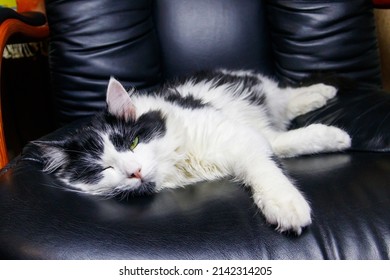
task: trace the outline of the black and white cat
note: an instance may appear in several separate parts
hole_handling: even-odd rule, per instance
[[[96,115],[88,125],[62,141],[52,142],[35,142],[41,147],[46,163],[44,170],[55,175],[64,182],[86,193],[97,195],[110,196],[129,191],[139,193],[158,192],[166,188],[176,188],[204,180],[213,180],[224,177],[229,177],[251,187],[254,201],[269,223],[277,225],[279,231],[294,231],[299,235],[303,228],[311,223],[311,210],[308,203],[281,168],[276,157],[291,157],[307,154],[343,150],[351,146],[351,140],[348,134],[339,128],[318,124],[313,124],[303,128],[287,131],[287,127],[292,119],[322,106],[335,96],[337,90],[331,86],[320,84],[298,88],[282,88],[275,82],[263,75],[248,71],[234,71],[220,70],[208,73],[201,73],[184,80],[168,84],[153,94],[140,94],[133,90],[128,93],[118,81],[111,77],[107,91],[107,109]]]

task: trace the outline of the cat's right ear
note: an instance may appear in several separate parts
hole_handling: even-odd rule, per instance
[[[67,156],[64,150],[65,142],[61,141],[43,141],[37,140],[30,143],[38,147],[41,153],[44,160],[44,167],[43,171],[50,173],[54,172],[67,162]]]
[[[108,112],[118,118],[123,119],[126,121],[136,118],[136,108],[132,102],[129,94],[121,84],[120,82],[115,79],[116,78],[111,77],[108,84],[106,100]]]

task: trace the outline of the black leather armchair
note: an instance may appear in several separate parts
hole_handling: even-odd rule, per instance
[[[46,10],[50,33],[50,69],[58,129],[44,138],[58,139],[80,126],[86,118],[104,106],[105,87],[111,74],[124,82],[127,87],[134,86],[140,89],[152,89],[167,79],[188,74],[196,70],[215,68],[255,69],[284,82],[299,84],[309,75],[319,74],[333,84],[328,73],[335,73],[347,79],[347,84],[340,85],[339,95],[326,107],[296,119],[293,126],[302,126],[315,121],[344,127],[353,137],[352,149],[342,153],[316,155],[284,160],[287,169],[311,202],[313,210],[313,224],[299,236],[278,233],[268,225],[252,203],[249,191],[229,181],[207,182],[151,196],[107,199],[69,192],[62,183],[41,172],[42,164],[38,151],[28,144],[21,156],[13,160],[0,173],[0,258],[9,259],[390,259],[390,94],[381,90],[379,61],[371,1],[363,0],[314,1],[256,0],[143,0],[135,1],[87,0],[46,0]]]

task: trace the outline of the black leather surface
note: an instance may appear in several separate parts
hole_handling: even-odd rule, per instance
[[[55,96],[56,109],[58,118],[57,123],[61,125],[91,114],[104,107],[105,91],[110,76],[116,77],[128,88],[132,86],[142,89],[148,89],[158,84],[161,76],[158,46],[153,24],[151,9],[152,1],[119,1],[103,0],[75,1],[47,0],[46,4],[48,20],[51,32],[50,43],[50,66],[53,92]]]
[[[268,26],[266,20],[264,2],[249,0],[196,0],[159,0],[154,2],[154,10],[156,26],[160,43],[164,74],[165,78],[187,75],[200,70],[220,68],[247,69],[255,69],[269,75],[274,75],[274,64],[271,50]]]
[[[311,202],[314,220],[313,225],[306,229],[300,237],[279,234],[267,224],[252,202],[249,191],[238,185],[225,181],[200,184],[181,189],[161,192],[157,195],[124,199],[105,199],[79,194],[64,190],[62,184],[40,171],[41,163],[29,160],[21,161],[0,177],[0,258],[55,259],[389,259],[388,244],[390,225],[388,221],[390,200],[390,154],[354,153],[343,153],[284,160],[287,169]]]
[[[372,2],[368,0],[343,0],[329,1],[307,0],[267,0],[267,15],[269,19],[273,45],[274,57],[276,64],[276,72],[281,79],[291,82],[298,82],[308,75],[318,72],[330,72],[350,78],[363,84],[379,87],[381,82],[380,64],[376,38],[375,25],[372,8]]]

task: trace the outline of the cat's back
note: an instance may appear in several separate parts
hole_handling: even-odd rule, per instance
[[[242,74],[230,74],[217,70],[219,71],[202,71],[188,77],[169,82],[164,86],[160,92],[160,94],[169,98],[181,96],[183,98],[192,100],[195,108],[200,104],[219,107],[219,103],[224,104],[227,102],[236,102],[242,100],[250,101],[258,95],[258,89],[255,88],[259,83],[259,77],[249,74],[249,71],[247,75]]]
[[[221,70],[216,71],[203,71],[187,77],[168,82],[152,94],[137,97],[137,108],[141,108],[142,113],[148,110],[159,110],[168,116],[173,116],[187,127],[199,122],[202,124],[211,123],[215,120],[225,119],[227,121],[234,122],[258,128],[262,128],[269,125],[268,117],[266,113],[265,102],[265,95],[262,90],[262,79],[263,77],[248,71],[240,71],[232,72]]]

